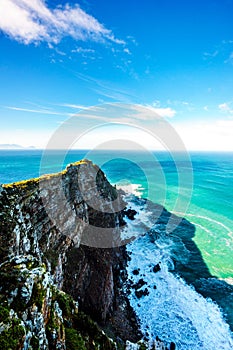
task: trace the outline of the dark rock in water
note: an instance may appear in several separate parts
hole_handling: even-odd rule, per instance
[[[136,289],[135,294],[138,299],[142,297],[142,296],[146,296],[149,295],[149,292],[147,288],[144,289],[146,290],[137,290]]]
[[[139,275],[139,269],[136,269],[131,272],[135,275]]]
[[[136,213],[137,215],[137,211],[133,209],[128,209],[124,211],[124,214],[129,218],[127,219],[134,220],[135,218]]]
[[[153,268],[153,272],[155,273],[161,270],[160,264],[156,264]]]
[[[170,345],[170,350],[175,350],[176,348],[176,346],[174,342],[171,342]]]
[[[140,289],[140,288],[146,284],[146,283],[142,278],[140,279],[139,280],[136,284],[132,285],[132,288],[136,290]]]

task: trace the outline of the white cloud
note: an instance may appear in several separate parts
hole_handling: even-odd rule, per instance
[[[11,37],[18,41],[23,41],[24,43],[28,43],[32,41],[48,40],[49,38],[48,34],[46,30],[45,26],[34,20],[30,12],[24,8],[19,6],[15,3],[9,0],[2,0],[0,3],[0,27],[2,31],[6,33]]]
[[[115,38],[114,34],[96,19],[81,9],[78,4],[71,6],[68,4],[62,7],[60,6],[54,9],[49,9],[44,0],[0,0],[0,30],[15,40],[25,44],[42,42],[43,41],[50,43],[59,43],[64,37],[69,36],[76,40],[91,40],[100,42],[109,41],[118,44],[125,44],[125,41]]]
[[[175,116],[176,112],[175,110],[169,107],[163,108],[158,108],[150,107],[150,109],[151,109],[161,117],[166,117],[171,118]]]
[[[230,106],[231,103],[225,103],[227,102],[220,104],[219,103],[218,107],[220,111],[227,113],[233,114],[233,110]]]
[[[131,55],[131,53],[129,49],[127,48],[126,47],[123,51],[129,55]]]

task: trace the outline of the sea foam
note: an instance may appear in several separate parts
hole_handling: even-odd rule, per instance
[[[152,243],[150,235],[145,233],[147,227],[149,230],[153,225],[153,212],[146,212],[146,202],[137,198],[132,194],[126,194],[129,207],[138,211],[135,220],[127,220],[127,228],[123,231],[123,236],[129,238],[133,236],[135,238],[131,243],[127,245],[127,251],[130,257],[127,268],[128,276],[127,286],[129,301],[139,319],[141,330],[145,338],[151,341],[157,336],[168,344],[172,341],[176,343],[176,348],[180,350],[212,350],[213,348],[225,350],[229,350],[233,349],[233,339],[229,326],[225,321],[221,311],[217,304],[210,299],[206,299],[195,291],[193,287],[188,285],[183,279],[174,275],[171,271],[173,267],[173,262],[169,253],[172,248],[173,242],[167,237],[163,237]],[[159,266],[161,270],[154,272],[153,270],[155,266]],[[156,231],[160,230],[157,224]]]

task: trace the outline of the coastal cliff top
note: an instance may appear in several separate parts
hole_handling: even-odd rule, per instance
[[[78,167],[81,165],[91,165],[96,171],[100,170],[98,166],[91,161],[87,159],[83,159],[81,160],[67,165],[65,169],[59,172],[55,173],[41,175],[40,177],[33,178],[19,181],[7,184],[2,184],[2,187],[7,189],[17,187],[22,188],[35,184],[37,184],[42,181],[45,181],[60,177],[66,174],[70,167]]]

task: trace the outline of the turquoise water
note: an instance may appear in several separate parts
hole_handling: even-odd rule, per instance
[[[162,152],[149,155],[141,152],[111,151],[92,152],[84,151],[72,151],[64,157],[63,152],[49,152],[41,163],[42,151],[23,151],[0,151],[0,183],[7,183],[38,176],[41,174],[59,171],[69,163],[86,157],[101,165],[111,183],[125,185],[133,184],[138,185],[138,189],[142,197],[148,198],[155,202],[162,204],[170,211],[183,215],[197,227],[194,239],[212,275],[225,279],[233,278],[233,153],[190,153],[192,169],[190,169],[190,164],[182,163],[182,156],[178,164],[173,160],[171,155]],[[180,196],[179,192],[179,175],[177,169],[180,165],[179,172],[186,173],[188,168],[188,177],[193,170],[193,183],[187,183],[183,181]],[[175,206],[178,196],[180,203],[178,210]],[[192,195],[189,199],[189,193],[193,185]]]

